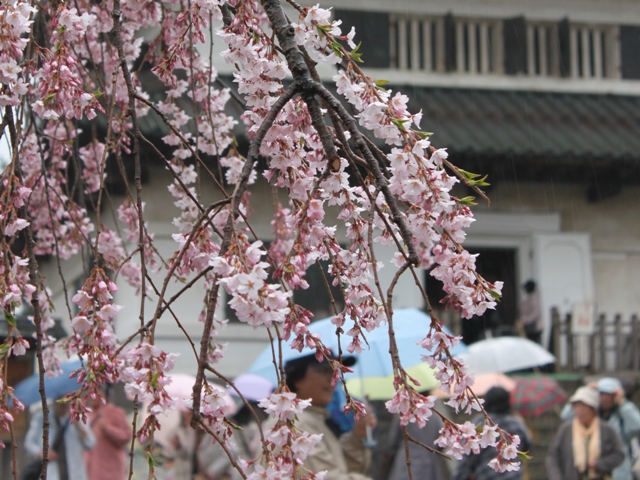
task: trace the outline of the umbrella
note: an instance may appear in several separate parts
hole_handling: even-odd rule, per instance
[[[485,395],[492,387],[501,387],[510,392],[516,388],[516,381],[500,373],[489,373],[485,374],[480,374],[475,376],[475,381],[472,387],[473,392],[479,396]]]
[[[60,364],[62,374],[52,378],[46,376],[44,380],[46,397],[50,399],[57,399],[80,388],[79,384],[76,377],[70,378],[72,372],[81,368],[81,361],[77,359],[69,361]],[[39,374],[34,374],[17,384],[14,391],[14,395],[21,402],[27,406],[40,401],[39,384]]]
[[[190,410],[185,401],[190,401],[192,397],[192,393],[196,378],[191,375],[178,373],[174,373],[167,376],[171,379],[171,382],[165,386],[165,390],[175,401],[176,409],[167,410],[156,416],[156,420],[160,425],[160,429],[155,432],[154,437],[154,441],[170,450],[175,448],[174,441],[177,432],[184,423],[183,415],[188,413]],[[219,391],[229,408],[227,415],[234,415],[238,409],[235,403],[223,387],[210,383],[209,386]],[[142,407],[141,422],[150,414],[149,409],[149,404],[145,402]]]
[[[349,393],[357,398],[364,398],[365,394],[371,400],[387,400],[393,398],[396,391],[394,387],[394,375],[382,377],[350,378],[346,383]],[[416,380],[420,385],[410,381],[410,384],[420,391],[432,390],[438,387],[441,383],[434,377],[434,371],[425,363],[420,363],[412,367],[405,368],[409,376]]]
[[[269,396],[274,391],[274,385],[269,380],[257,375],[249,373],[243,373],[233,380],[233,384],[243,397],[248,400],[257,402]],[[232,386],[227,387],[227,392],[233,397],[238,397],[238,393]]]
[[[186,374],[174,373],[176,374],[170,374],[171,383],[165,386],[165,390],[172,398],[176,400],[176,404],[179,410],[189,410],[189,408],[185,402],[186,401],[190,401],[192,398],[193,387],[196,381],[194,376]],[[229,406],[229,410],[228,415],[233,415],[238,411],[235,403],[229,394],[225,390],[225,389],[217,385],[209,383],[209,386],[213,389],[219,391],[226,404]]]
[[[514,409],[522,415],[526,417],[536,417],[564,402],[567,397],[567,393],[562,388],[557,381],[546,376],[534,376],[532,377],[515,377],[516,387],[511,393],[511,403]]]
[[[510,392],[514,390],[516,386],[516,381],[513,379],[501,373],[490,373],[486,374],[474,375],[475,380],[471,388],[476,395],[481,396],[485,395],[492,387],[501,387]],[[441,398],[448,398],[452,396],[452,392],[448,393],[440,389],[439,389],[434,392],[434,394]]]
[[[394,312],[393,321],[396,341],[398,345],[400,359],[404,368],[416,366],[422,363],[421,356],[427,353],[423,348],[415,343],[424,338],[429,329],[431,319],[427,314],[417,309],[399,309]],[[392,377],[393,369],[389,351],[389,341],[387,328],[381,327],[365,334],[369,347],[363,344],[365,350],[358,354],[354,354],[358,359],[353,372],[345,376],[346,381],[356,378],[363,379],[385,377]],[[271,345],[265,349],[247,371],[263,377],[276,384],[276,375],[272,360]],[[337,338],[335,334],[336,327],[331,321],[331,317],[313,322],[309,327],[310,331],[319,335],[327,347],[337,352]],[[315,351],[306,347],[301,352],[291,349],[289,345],[283,342],[282,352],[283,362],[311,354]],[[451,353],[455,355],[466,351],[466,347],[462,342],[452,349]],[[346,332],[353,326],[353,322],[348,318],[343,328]],[[343,335],[341,339],[343,349],[348,344],[350,337]],[[368,394],[367,383],[363,390]],[[450,333],[445,327],[445,332]]]
[[[464,360],[468,366],[470,372],[475,374],[499,372],[504,373],[555,363],[555,357],[537,343],[521,337],[506,336],[483,340],[468,346],[468,351],[459,355],[459,358]]]

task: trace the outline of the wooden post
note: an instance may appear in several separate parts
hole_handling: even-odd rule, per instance
[[[553,354],[556,358],[556,370],[560,370],[561,367],[560,362],[560,356],[561,334],[561,322],[560,318],[559,313],[556,307],[553,307],[551,311],[552,326],[553,338],[553,345],[550,346],[553,348]]]
[[[604,313],[599,316],[599,326],[600,348],[600,371],[604,372],[607,370],[606,349],[606,317]]]
[[[623,345],[622,322],[622,317],[620,314],[616,314],[615,319],[615,328],[616,350],[616,370],[622,370],[622,365],[623,361],[622,357]]]
[[[640,323],[637,315],[633,314],[631,319],[632,327],[632,340],[631,344],[632,354],[632,367],[634,371],[638,371],[640,368],[640,356],[639,347]]]
[[[596,338],[597,336],[597,324],[593,332],[589,337],[589,356],[590,362],[589,366],[591,374],[596,374],[598,365],[597,362]]]
[[[574,340],[571,323],[571,315],[572,314],[568,313],[565,318],[565,328],[567,340],[568,365],[569,371],[573,371],[575,363],[574,346]]]

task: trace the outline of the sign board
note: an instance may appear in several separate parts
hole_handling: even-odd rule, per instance
[[[581,302],[583,303],[578,303],[573,307],[572,314],[571,330],[574,335],[589,335],[595,332],[595,324],[594,307],[592,302]]]

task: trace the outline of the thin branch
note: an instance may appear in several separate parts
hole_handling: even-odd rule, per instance
[[[127,63],[121,32],[122,14],[120,10],[120,0],[114,0],[112,13],[113,25],[113,33],[121,70],[127,87],[129,109],[128,113],[131,119],[133,134],[133,153],[135,165],[135,170],[134,175],[137,198],[137,205],[139,229],[139,239],[141,278],[141,297],[139,317],[141,326],[144,324],[144,312],[146,292],[146,279],[145,236],[145,232],[142,205],[142,187],[140,149],[140,132],[136,110],[136,94],[131,75]]]
[[[240,201],[246,189],[253,166],[258,157],[261,143],[279,113],[284,107],[298,92],[298,85],[294,82],[274,103],[257,132],[250,146],[247,158],[239,180],[231,197],[230,215],[224,229],[224,235],[219,253],[221,257],[225,255],[231,243],[234,230],[235,218],[238,216]],[[204,372],[207,361],[208,347],[212,328],[214,312],[217,301],[219,287],[216,275],[214,286],[209,292],[206,315],[201,344],[196,382],[193,388],[193,414],[192,427],[196,425],[200,420],[201,391],[204,378]]]
[[[198,162],[205,170],[216,185],[222,194],[226,196],[226,191],[215,175],[210,170],[205,163],[200,157],[198,153],[184,137],[184,135],[176,128],[173,125],[165,114],[154,104],[140,95],[136,94],[135,95],[137,99],[151,108],[163,121],[180,140],[182,145],[186,147]]]
[[[39,383],[38,389],[40,394],[43,418],[42,445],[42,463],[41,476],[42,480],[46,480],[46,475],[49,458],[49,431],[50,427],[49,412],[45,388],[45,372],[42,347],[43,339],[43,315],[39,301],[40,279],[35,250],[36,245],[30,223],[24,230],[26,239],[26,246],[29,262],[28,268],[29,272],[29,282],[34,289],[31,299],[31,303],[34,310],[34,322],[36,329],[36,355],[38,367]],[[5,109],[5,117],[8,121],[13,158],[12,163],[15,173],[22,184],[23,178],[22,171],[18,161],[18,135],[13,119],[12,107],[8,106]],[[22,206],[19,210],[20,217],[28,221],[29,215],[26,206]]]

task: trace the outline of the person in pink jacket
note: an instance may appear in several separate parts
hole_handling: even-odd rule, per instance
[[[96,440],[95,447],[85,454],[86,467],[89,480],[123,480],[127,478],[127,448],[132,436],[132,427],[127,421],[126,414],[123,409],[108,402],[108,394],[103,399],[98,398],[91,402],[93,411],[89,419]]]

